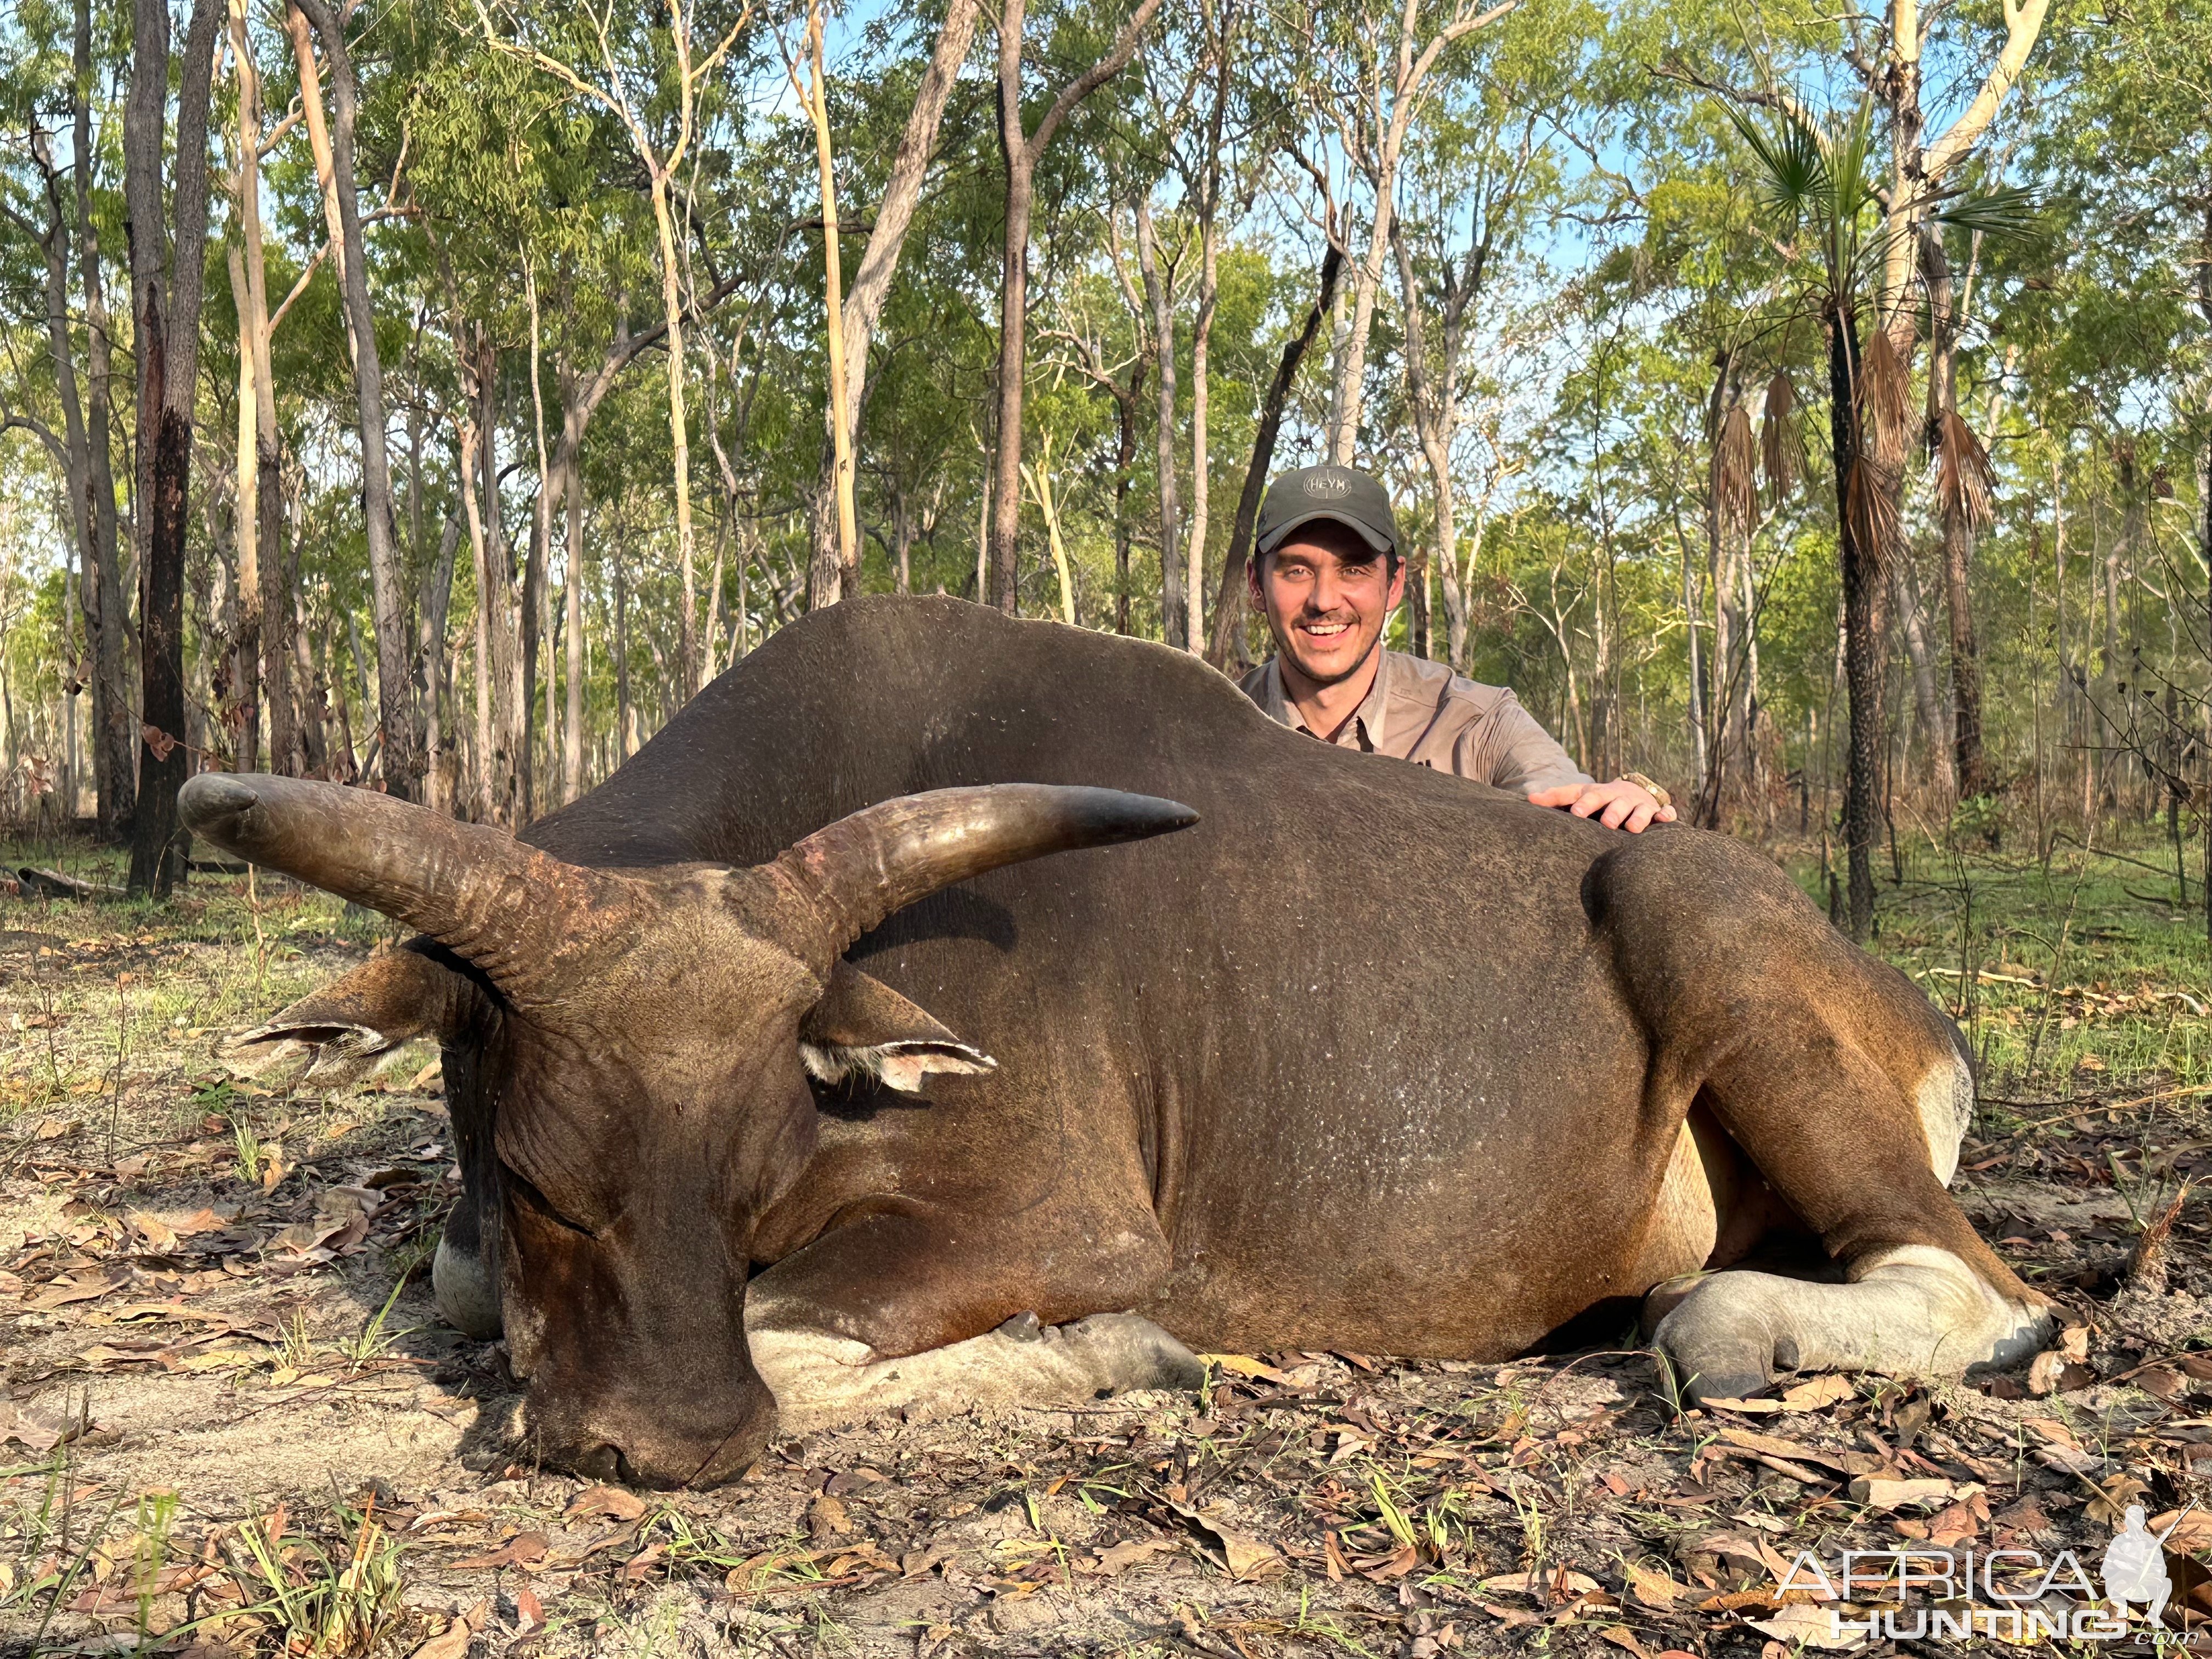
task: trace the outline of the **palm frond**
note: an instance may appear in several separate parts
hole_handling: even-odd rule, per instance
[[[1855,112],[1832,124],[1825,141],[1828,169],[1833,181],[1833,203],[1838,220],[1852,224],[1874,198],[1869,174],[1873,147],[1873,101],[1870,96],[1863,98]]]
[[[1886,576],[1902,540],[1903,523],[1898,501],[1898,473],[1863,451],[1853,460],[1845,491],[1845,507],[1862,555],[1869,560],[1878,575]]]
[[[1954,199],[1941,204],[1930,216],[1937,222],[1994,240],[2030,245],[2043,239],[2047,228],[2040,198],[2032,191],[2010,185]]]
[[[1882,467],[1893,471],[1901,466],[1911,437],[1908,422],[1909,374],[1886,330],[1877,324],[1870,329],[1861,354],[1856,400],[1861,447]]]
[[[1755,157],[1759,175],[1754,184],[1759,196],[1791,228],[1802,217],[1821,217],[1832,189],[1827,161],[1820,135],[1798,111],[1785,106],[1771,122],[1760,120],[1746,106],[1730,99],[1723,105],[1731,122]]]
[[[1797,405],[1793,386],[1785,372],[1778,371],[1766,387],[1759,434],[1759,445],[1765,478],[1771,494],[1778,499],[1789,494],[1800,471],[1802,441],[1795,419]]]
[[[1971,534],[1988,528],[1994,521],[1995,470],[1984,446],[1955,410],[1947,410],[1939,416],[1936,490],[1945,526],[1961,525]]]
[[[1723,418],[1716,447],[1714,481],[1716,505],[1722,523],[1741,534],[1755,519],[1758,453],[1747,410],[1740,404],[1732,405]]]

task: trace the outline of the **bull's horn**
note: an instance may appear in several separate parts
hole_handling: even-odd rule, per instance
[[[1139,839],[1190,826],[1199,819],[1194,809],[1173,800],[1101,788],[1028,783],[950,788],[897,798],[854,813],[801,840],[780,856],[775,865],[808,894],[830,934],[833,956],[896,911],[960,881],[1010,864],[1064,851]]]
[[[413,926],[504,985],[524,960],[543,971],[550,958],[581,943],[577,914],[588,908],[605,878],[521,844],[501,829],[459,823],[438,812],[373,791],[280,776],[211,773],[190,778],[178,795],[179,816],[186,828],[234,854],[292,876]]]

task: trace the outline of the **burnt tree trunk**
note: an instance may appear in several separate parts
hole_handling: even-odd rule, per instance
[[[1332,243],[1324,257],[1320,273],[1319,294],[1297,334],[1286,343],[1259,413],[1253,453],[1242,489],[1218,589],[1215,621],[1206,659],[1215,667],[1235,673],[1243,667],[1246,570],[1260,502],[1266,486],[1285,407],[1299,368],[1335,298],[1343,258],[1342,250]]]
[[[1838,512],[1838,554],[1844,611],[1845,678],[1849,708],[1844,831],[1846,848],[1849,932],[1854,939],[1864,943],[1871,928],[1874,903],[1871,859],[1880,815],[1876,796],[1885,748],[1881,721],[1882,665],[1879,636],[1881,580],[1862,506],[1854,497],[1862,489],[1869,495],[1881,486],[1875,478],[1854,479],[1861,463],[1854,396],[1860,366],[1856,314],[1847,303],[1832,307],[1826,319],[1831,404],[1831,439]]]
[[[130,891],[166,897],[184,872],[187,842],[177,827],[176,793],[189,774],[183,653],[184,580],[208,177],[207,121],[216,25],[223,12],[216,0],[195,0],[181,70],[173,210],[176,229],[173,273],[164,236],[163,170],[169,55],[169,20],[165,0],[135,0],[132,83],[125,118],[125,183],[138,364],[138,506],[137,530],[141,574],[141,715],[146,744],[132,832]]]

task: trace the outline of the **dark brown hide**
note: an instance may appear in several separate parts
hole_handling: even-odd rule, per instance
[[[429,1028],[439,1030],[468,1199],[444,1241],[495,1277],[514,1370],[531,1382],[532,1432],[550,1455],[589,1474],[664,1485],[714,1484],[747,1468],[775,1425],[775,1405],[749,1363],[743,1325],[752,1224],[799,1178],[813,1148],[816,1114],[801,1058],[802,1018],[819,1054],[877,1070],[886,1049],[912,1074],[945,1066],[980,1072],[990,1062],[896,993],[837,960],[836,952],[890,908],[1006,863],[1183,828],[1194,816],[1177,803],[1087,788],[1015,783],[902,795],[840,817],[750,869],[700,862],[620,870],[589,869],[381,795],[306,781],[207,774],[181,793],[180,809],[197,834],[434,931],[436,944],[374,962],[254,1033],[359,1054]]]
[[[1506,1358],[1589,1306],[1692,1267],[1657,1196],[1696,1102],[1844,1267],[1899,1244],[1954,1250],[2005,1296],[2033,1299],[1978,1240],[1934,1176],[1915,1093],[1963,1066],[1957,1034],[1911,984],[1843,940],[1771,862],[1729,840],[1680,829],[1631,836],[1402,762],[1317,744],[1268,721],[1226,681],[1187,654],[939,599],[860,599],[810,615],[708,688],[607,784],[525,833],[558,860],[665,881],[654,939],[696,933],[698,866],[757,866],[863,805],[940,787],[1017,781],[1096,786],[1187,800],[1203,817],[1188,833],[999,870],[922,896],[860,939],[851,961],[999,1066],[929,1080],[925,1104],[850,1084],[809,1097],[796,1054],[798,1024],[825,975],[757,983],[692,948],[681,971],[592,984],[587,1042],[504,1012],[465,1060],[453,1111],[495,1138],[501,1192],[472,1176],[468,1201],[505,1213],[507,1328],[552,1447],[575,1452],[585,1420],[649,1424],[655,1443],[617,1467],[663,1479],[732,1474],[757,1422],[716,1441],[739,1401],[722,1380],[750,1371],[738,1304],[752,1329],[852,1338],[878,1356],[908,1356],[976,1335],[1031,1310],[1048,1323],[1134,1307],[1196,1348],[1349,1347],[1413,1355]]]

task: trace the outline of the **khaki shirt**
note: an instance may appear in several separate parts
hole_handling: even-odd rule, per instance
[[[1389,755],[1524,795],[1561,785],[1593,782],[1519,702],[1510,689],[1483,685],[1455,674],[1443,665],[1385,650],[1370,693],[1333,740],[1337,745]],[[1240,687],[1270,718],[1313,736],[1284,691],[1277,663],[1273,657],[1244,676]]]

